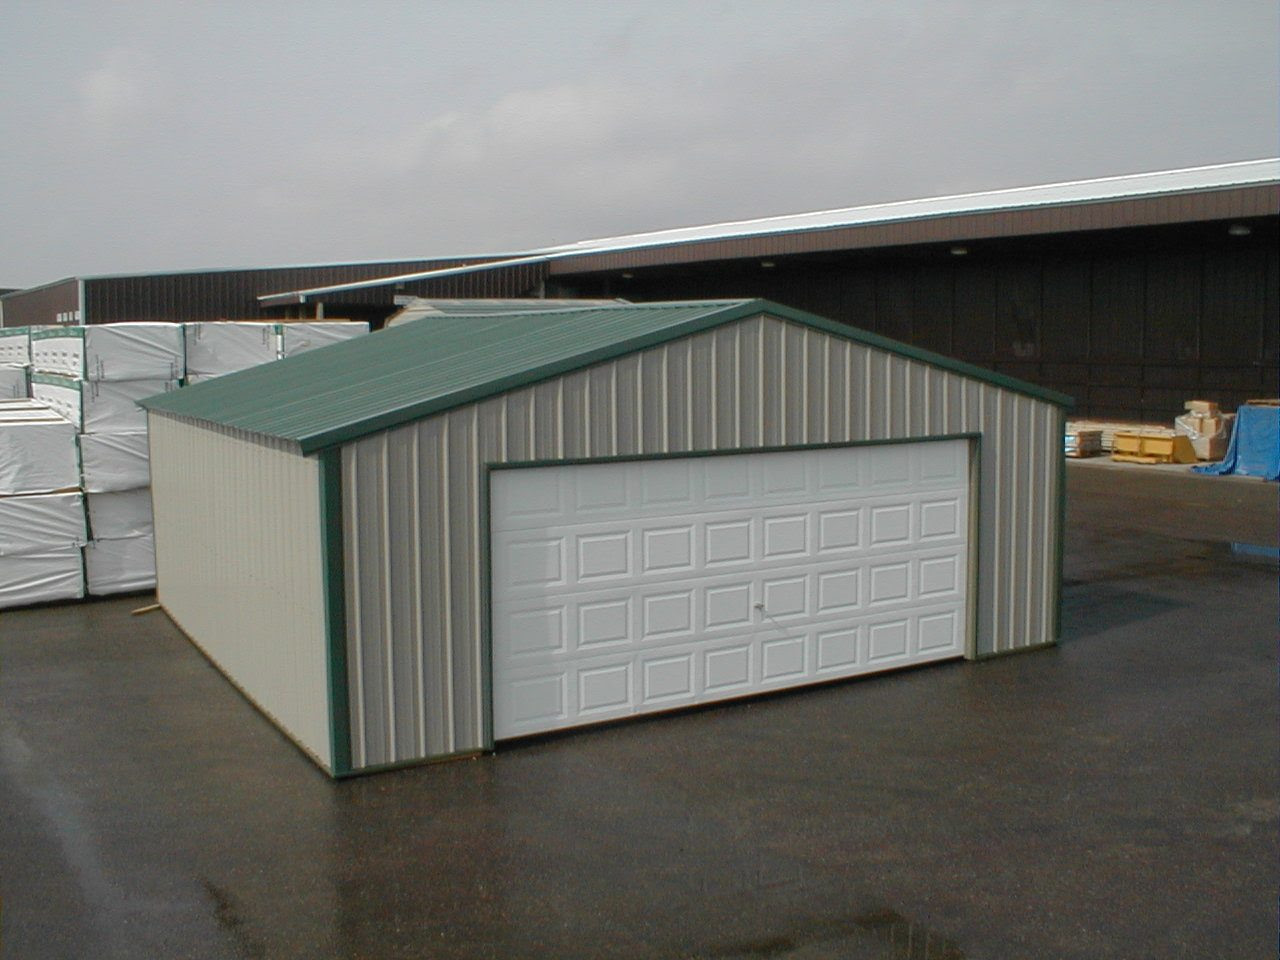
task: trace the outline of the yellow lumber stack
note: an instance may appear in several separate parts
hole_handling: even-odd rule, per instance
[[[1170,463],[1195,463],[1197,458],[1190,439],[1171,430],[1119,431],[1114,435],[1111,459],[1117,461],[1151,464]]]

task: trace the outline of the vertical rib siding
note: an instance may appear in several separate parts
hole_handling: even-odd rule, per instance
[[[354,764],[356,768],[484,749],[486,723],[484,647],[483,470],[490,463],[746,449],[769,446],[981,433],[976,615],[978,656],[1052,642],[1057,589],[1048,580],[1056,570],[1058,411],[1042,402],[914,361],[768,317],[757,317],[599,365],[354,442],[344,448],[349,648]]]
[[[329,717],[329,698],[319,461],[299,455],[293,445],[270,443],[233,431],[152,414],[149,418],[152,501],[154,506],[159,600],[174,621],[239,689],[326,769],[332,769]],[[371,597],[368,606],[379,609]]]

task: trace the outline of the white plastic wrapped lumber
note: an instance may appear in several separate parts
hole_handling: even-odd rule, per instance
[[[77,488],[80,482],[75,446],[75,426],[52,410],[16,405],[7,410],[0,406],[0,495],[47,493]]]
[[[146,413],[138,404],[139,400],[175,389],[178,382],[174,380],[141,380],[117,382],[88,381],[40,373],[35,373],[32,379],[31,391],[33,397],[47,403],[74,424],[82,433],[134,433],[146,430]]]
[[[90,532],[94,540],[120,539],[148,535],[153,532],[152,508],[150,490],[145,489],[103,493],[90,493],[86,495],[86,500]]]
[[[85,434],[79,437],[82,486],[87,493],[103,493],[134,490],[150,484],[148,438],[145,432],[133,433]]]
[[[369,333],[369,323],[361,321],[309,322],[281,323],[279,337],[279,354],[281,358],[292,356]]]
[[[194,322],[185,324],[186,370],[198,376],[219,375],[234,372],[278,359],[278,324],[271,322],[249,322],[217,321],[213,322]]]
[[[84,596],[84,570],[81,548],[77,546],[46,547],[40,551],[0,557],[0,609],[54,601],[80,598]]]
[[[0,398],[9,399],[17,399],[29,397],[29,375],[27,367],[7,364],[0,364]]]
[[[87,593],[98,596],[152,589],[156,586],[154,539],[151,535],[125,538],[93,540],[84,546],[84,565],[87,582]]]
[[[10,556],[28,553],[38,553],[50,548],[82,546],[87,540],[83,495],[77,491],[0,497],[0,556]]]
[[[28,327],[15,327],[11,328],[0,328],[0,364],[20,365],[24,366],[30,364],[30,355],[29,342],[30,336]]]
[[[183,328],[181,324],[157,322],[122,323],[66,327],[36,331],[31,334],[32,364],[38,371],[97,381],[168,380],[181,378],[184,370]]]

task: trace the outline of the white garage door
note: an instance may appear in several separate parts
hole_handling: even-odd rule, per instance
[[[969,508],[967,440],[502,470],[491,473],[492,651],[495,739],[502,739],[960,656],[965,646]]]

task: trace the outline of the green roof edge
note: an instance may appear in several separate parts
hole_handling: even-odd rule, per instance
[[[736,321],[764,314],[819,330],[829,334],[916,361],[922,362],[1068,409],[1074,406],[1074,398],[1018,379],[772,301],[758,298],[740,301],[709,301],[707,312],[661,330],[649,332],[468,388],[319,432],[283,438],[297,443],[303,454],[311,454],[372,434],[571,372]],[[633,308],[668,306],[697,306],[704,301],[671,301],[651,304],[639,303],[628,305]],[[153,407],[148,397],[140,405],[166,415],[163,407]],[[214,423],[219,422],[175,412],[173,416]]]

